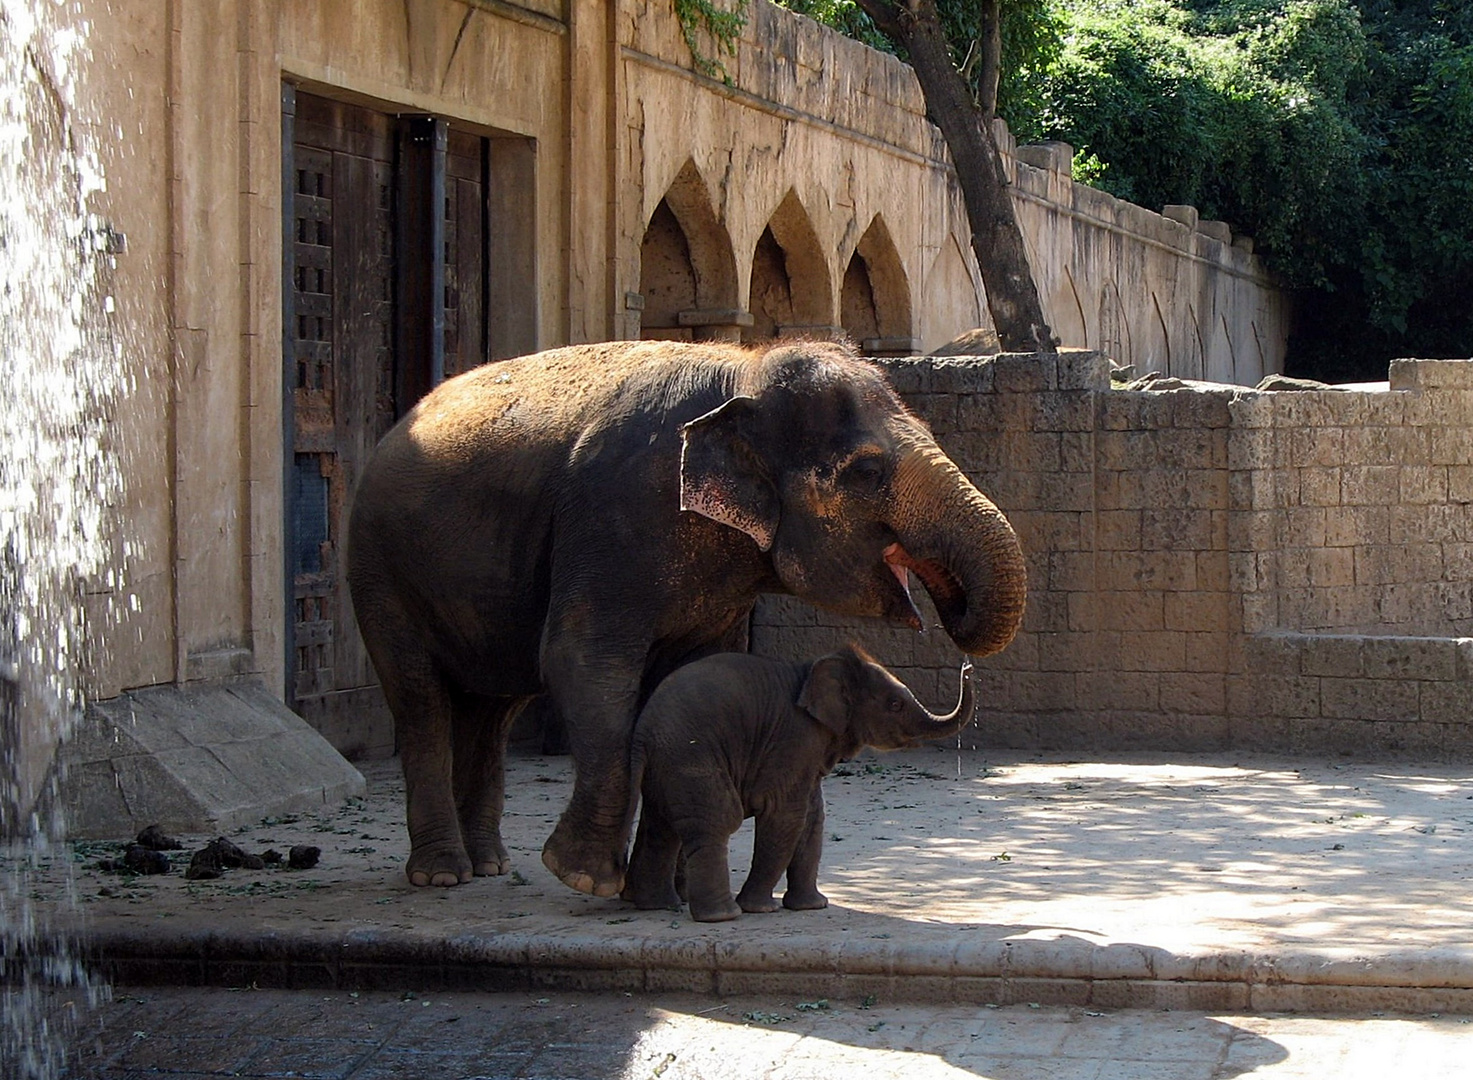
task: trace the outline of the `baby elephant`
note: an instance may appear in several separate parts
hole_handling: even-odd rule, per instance
[[[678,857],[684,850],[690,911],[697,921],[725,921],[741,914],[778,910],[772,891],[786,871],[785,907],[796,910],[824,908],[828,901],[816,888],[825,819],[820,780],[838,763],[867,746],[885,750],[916,746],[923,741],[955,734],[973,718],[974,696],[969,664],[963,664],[958,708],[944,717],[930,714],[898,679],[858,648],[851,646],[806,665],[731,652],[713,655],[676,670],[657,687],[637,721],[632,744],[632,799],[643,793],[643,806],[623,895],[641,909],[680,907],[675,881]],[[746,817],[756,817],[753,858],[748,878],[734,902],[731,895],[727,842]]]

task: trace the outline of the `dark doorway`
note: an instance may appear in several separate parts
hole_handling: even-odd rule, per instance
[[[343,536],[357,475],[380,437],[437,382],[500,356],[513,355],[530,327],[524,311],[510,316],[507,327],[495,327],[492,312],[526,300],[525,290],[536,287],[529,222],[496,229],[507,216],[507,199],[491,200],[495,171],[524,183],[532,160],[525,140],[507,140],[504,161],[493,161],[493,146],[504,141],[450,128],[442,118],[399,116],[283,87],[285,433],[287,440],[285,547],[288,598],[287,703],[349,757],[386,756],[395,749],[391,719],[354,619],[345,579]],[[487,271],[493,251],[520,253],[505,268],[507,281],[495,292]]]

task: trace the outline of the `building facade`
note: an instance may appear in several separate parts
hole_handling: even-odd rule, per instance
[[[434,382],[473,365],[565,343],[629,337],[760,341],[782,334],[847,335],[872,356],[918,354],[989,318],[956,181],[908,66],[759,0],[733,55],[717,54],[727,78],[698,75],[667,0],[128,0],[80,3],[91,55],[69,121],[98,145],[107,182],[95,208],[115,251],[104,287],[129,391],[111,420],[123,476],[111,569],[84,589],[100,640],[84,679],[88,699],[103,703],[142,689],[260,682],[350,757],[390,754],[393,735],[355,626],[342,574],[342,536],[355,475],[377,439]],[[1067,146],[1018,147],[998,128],[1048,316],[1065,344],[1103,349],[1140,369],[1247,384],[1282,367],[1288,303],[1242,242],[1183,207],[1166,218],[1072,183]],[[29,789],[36,790],[46,747],[31,752]]]

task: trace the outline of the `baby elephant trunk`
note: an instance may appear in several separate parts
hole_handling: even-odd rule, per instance
[[[915,721],[907,733],[913,746],[923,741],[955,735],[973,719],[975,707],[975,689],[972,676],[972,663],[964,660],[960,672],[961,687],[958,704],[952,712],[942,715],[932,714],[923,708],[919,710],[923,716]]]

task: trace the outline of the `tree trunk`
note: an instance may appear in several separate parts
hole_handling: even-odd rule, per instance
[[[977,103],[984,123],[989,124],[995,114],[1000,75],[1001,55],[1001,33],[1000,0],[981,0],[979,6],[978,25],[978,45],[980,56]]]
[[[988,121],[978,107],[951,57],[934,0],[855,0],[878,28],[905,50],[919,82],[930,117],[940,129],[947,144],[961,187],[972,233],[972,243],[983,278],[989,306],[1002,348],[1007,351],[1054,352],[1057,345],[1044,317],[1013,206],[1003,165]]]

